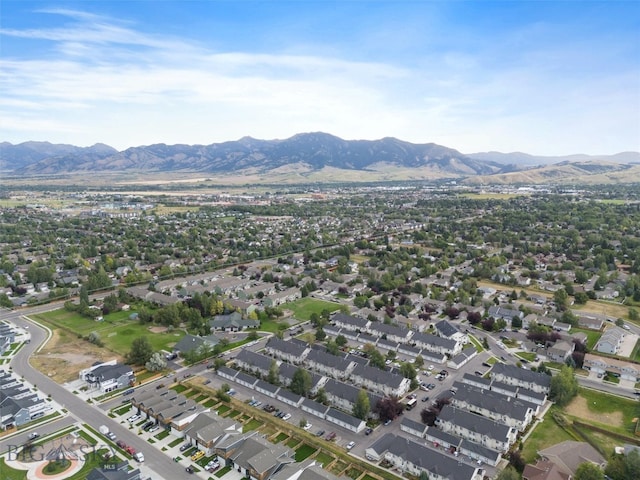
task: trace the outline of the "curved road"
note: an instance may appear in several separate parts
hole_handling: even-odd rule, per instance
[[[69,416],[63,420],[37,427],[40,434],[52,433],[76,421],[88,424],[98,431],[99,425],[105,425],[119,438],[137,450],[143,452],[145,457],[145,466],[156,472],[162,472],[162,475],[156,474],[155,478],[170,478],[175,479],[185,477],[185,472],[182,468],[162,452],[150,445],[124,426],[114,421],[95,405],[85,402],[31,366],[29,362],[29,358],[47,338],[48,332],[39,325],[23,317],[61,307],[59,305],[44,305],[23,310],[9,312],[5,310],[0,312],[0,319],[9,321],[21,327],[28,327],[31,333],[31,342],[24,345],[12,360],[11,365],[17,376],[23,376],[27,381],[36,386],[45,395],[50,395],[59,404],[68,410]],[[27,435],[25,431],[0,442],[0,450],[5,451],[12,445],[20,445],[25,442]]]

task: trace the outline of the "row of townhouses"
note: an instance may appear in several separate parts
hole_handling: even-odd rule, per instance
[[[292,392],[283,387],[278,387],[258,378],[230,367],[225,366],[217,370],[218,375],[225,379],[254,390],[267,396],[278,400],[294,408],[298,408],[309,414],[354,432],[358,433],[362,431],[366,428],[366,422],[334,407],[327,406]],[[320,388],[319,384],[315,384],[316,389]]]
[[[409,391],[410,385],[410,380],[397,373],[369,366],[366,360],[359,356],[348,354],[334,355],[327,352],[323,347],[304,345],[291,341],[285,341],[275,338],[271,338],[265,348],[265,352],[274,357],[297,365],[301,365],[324,376],[341,380],[347,380],[355,386],[365,388],[379,395],[395,396],[400,397]]]
[[[0,427],[3,431],[14,427],[18,427],[44,415],[47,411],[52,409],[50,403],[36,393],[11,374],[4,370],[0,370]]]

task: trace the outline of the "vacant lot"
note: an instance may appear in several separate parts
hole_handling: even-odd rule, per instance
[[[106,361],[114,358],[121,360],[118,355],[89,343],[64,330],[55,329],[51,339],[39,353],[33,355],[30,360],[31,364],[37,369],[58,383],[63,383],[77,379],[79,371],[90,366],[97,361]]]

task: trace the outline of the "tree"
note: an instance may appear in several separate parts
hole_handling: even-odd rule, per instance
[[[632,450],[626,455],[613,455],[609,460],[604,473],[613,480],[627,480],[640,478],[640,453],[636,450]]]
[[[566,311],[568,304],[568,294],[565,288],[561,288],[555,292],[553,297],[556,305],[556,310],[559,312]]]
[[[373,344],[368,343],[363,347],[363,351],[367,354],[370,364],[371,365],[381,369],[385,369],[386,365],[385,364],[385,359],[383,355],[377,350]]]
[[[640,319],[640,315],[637,309],[632,307],[630,307],[628,313],[629,319],[633,321],[636,321]]]
[[[164,356],[159,352],[154,352],[151,356],[149,360],[145,363],[145,367],[148,371],[153,372],[161,371],[165,369],[167,365],[167,362]]]
[[[561,368],[560,372],[552,377],[550,388],[550,398],[559,406],[565,406],[578,394],[578,383],[573,371],[573,369],[565,365]]]
[[[131,349],[127,355],[128,362],[137,365],[145,365],[150,359],[153,353],[153,349],[149,341],[146,337],[139,337],[134,339],[132,343]]]
[[[590,462],[585,462],[579,465],[575,473],[574,480],[604,480],[604,472],[596,465]]]
[[[379,400],[374,408],[375,413],[377,413],[379,417],[382,421],[392,420],[399,416],[403,411],[403,405],[397,397],[392,397],[388,396],[383,398]]]
[[[326,391],[324,388],[320,388],[316,396],[315,401],[322,404],[328,404],[328,400]]]
[[[259,339],[259,335],[257,331],[256,330],[252,330],[247,336],[247,340],[254,341]]]
[[[370,401],[366,390],[362,389],[358,392],[356,400],[353,407],[353,415],[357,418],[362,420],[366,420],[370,412]]]
[[[317,341],[321,341],[325,339],[323,338],[326,338],[326,334],[322,328],[318,328],[315,334],[315,338]]]
[[[339,347],[343,347],[347,344],[347,340],[345,336],[340,334],[336,337],[335,342]]]
[[[279,368],[277,363],[276,360],[272,360],[270,366],[267,377],[267,382],[268,382],[273,385],[278,385],[279,383]]]
[[[419,353],[414,360],[414,365],[416,369],[419,369],[423,367],[424,365],[424,360],[423,358]]]
[[[500,472],[496,478],[496,480],[518,480],[520,479],[520,475],[513,467],[509,466],[506,467],[508,468],[506,468]]]
[[[93,331],[89,334],[86,336],[87,341],[95,345],[99,346],[103,346],[103,343],[98,332]]]
[[[311,375],[306,369],[299,368],[294,372],[291,383],[289,388],[292,392],[302,396],[307,396],[311,388],[312,379]]]

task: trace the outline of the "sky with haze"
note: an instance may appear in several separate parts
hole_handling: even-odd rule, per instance
[[[118,149],[155,143],[210,144],[247,137],[280,140],[302,132],[322,131],[347,139],[375,139],[393,137],[415,143],[437,143],[467,153],[486,151],[521,151],[538,155],[607,154],[640,149],[640,0],[586,1],[372,1],[360,0],[326,1],[217,1],[34,1],[2,0],[0,7],[0,140],[16,144],[32,140],[88,146],[101,141]]]

